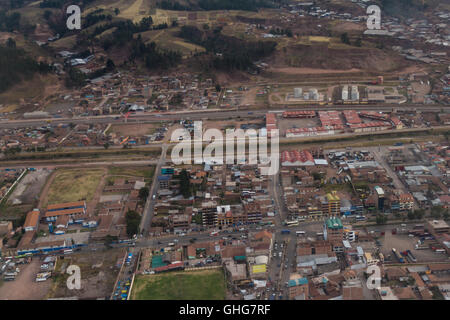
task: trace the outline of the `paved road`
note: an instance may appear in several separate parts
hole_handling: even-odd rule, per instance
[[[142,113],[130,115],[126,123],[149,123],[165,121],[178,121],[182,119],[197,120],[206,119],[210,120],[229,119],[235,119],[239,117],[252,118],[260,118],[267,113],[269,109],[264,109],[252,110],[251,115],[247,109],[242,111],[242,105],[239,110],[234,109],[225,111],[222,109],[191,111],[170,112],[162,113]],[[124,123],[124,118],[119,115],[103,115],[99,116],[94,116],[70,118],[27,119],[0,121],[0,128],[19,128],[41,126],[51,123],[81,124],[100,123]],[[328,105],[326,106],[305,106],[301,108],[286,108],[274,110],[270,109],[270,112],[282,112],[286,110],[292,111],[301,110],[344,110],[348,109],[359,110],[364,110],[391,111],[394,107],[398,110],[407,110],[412,111],[416,110],[431,111],[438,111],[450,109],[450,106],[434,106],[412,105],[370,105],[352,106]]]
[[[406,188],[400,180],[397,175],[392,169],[390,165],[387,162],[383,153],[384,151],[385,153],[385,148],[383,147],[377,148],[379,147],[374,147],[370,148],[365,148],[372,152],[376,161],[385,169],[389,176],[393,179],[393,183],[394,185],[397,190],[401,190],[403,192],[407,192]]]
[[[148,231],[151,225],[151,221],[153,216],[155,203],[156,203],[156,199],[159,187],[158,178],[157,178],[160,173],[162,165],[164,165],[166,161],[167,147],[169,147],[165,144],[162,144],[162,150],[161,155],[154,172],[154,176],[150,190],[149,194],[144,210],[143,216],[141,220],[140,229],[140,233],[146,235],[148,234]]]

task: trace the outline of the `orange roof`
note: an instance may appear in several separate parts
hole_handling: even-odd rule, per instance
[[[56,216],[74,214],[78,214],[82,213],[83,214],[85,213],[84,208],[74,208],[76,209],[72,209],[53,211],[47,211],[45,215],[45,217],[52,217]]]
[[[39,211],[31,211],[27,214],[26,219],[24,224],[24,228],[31,227],[36,227],[39,219]]]
[[[259,239],[263,238],[272,239],[272,233],[266,230],[262,230],[264,231],[259,232],[254,235],[254,239],[258,240]]]
[[[47,210],[51,210],[68,208],[72,207],[85,206],[85,201],[76,201],[78,202],[73,202],[63,203],[48,205]]]

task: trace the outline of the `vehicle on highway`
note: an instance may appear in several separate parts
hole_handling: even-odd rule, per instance
[[[286,220],[285,225],[289,227],[293,226],[297,226],[299,225],[299,221],[298,220],[295,220],[291,221],[287,221]]]

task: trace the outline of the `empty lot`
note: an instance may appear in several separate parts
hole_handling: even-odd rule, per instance
[[[222,269],[207,270],[186,272],[173,272],[162,274],[136,276],[132,296],[132,300],[221,300],[225,299],[226,291],[226,287],[224,275]]]

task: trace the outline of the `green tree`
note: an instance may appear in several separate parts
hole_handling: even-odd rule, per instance
[[[6,44],[7,47],[10,48],[16,48],[16,43],[14,39],[10,38],[8,38]]]
[[[139,197],[142,201],[146,201],[149,195],[149,188],[147,187],[142,187],[139,191]]]
[[[130,238],[132,237],[139,232],[139,225],[141,220],[141,216],[136,211],[130,210],[126,213],[127,234]]]
[[[221,87],[220,84],[216,84],[215,88],[216,92],[220,92],[221,91]]]
[[[446,209],[443,213],[443,218],[446,220],[448,220],[450,216],[448,209],[447,211]]]
[[[188,198],[191,197],[191,188],[190,177],[186,169],[183,169],[180,174],[180,191],[184,198]]]
[[[50,10],[46,10],[43,15],[44,19],[48,21],[50,18],[52,14],[52,13]]]
[[[350,41],[347,33],[343,33],[342,35],[341,33],[341,42],[346,44],[350,44]]]
[[[382,214],[378,214],[376,217],[376,223],[379,224],[384,224],[386,223],[388,219],[386,215]]]
[[[109,143],[107,142],[105,143],[103,144],[105,145],[103,145],[106,150],[110,147]]]
[[[425,214],[425,210],[423,209],[417,209],[419,210],[415,210],[414,213],[415,218],[419,220],[423,218]]]
[[[106,71],[111,71],[115,69],[115,65],[114,62],[110,59],[108,59],[106,63]]]
[[[431,217],[435,219],[437,219],[441,218],[441,216],[444,210],[443,209],[441,206],[433,206],[431,209]]]

